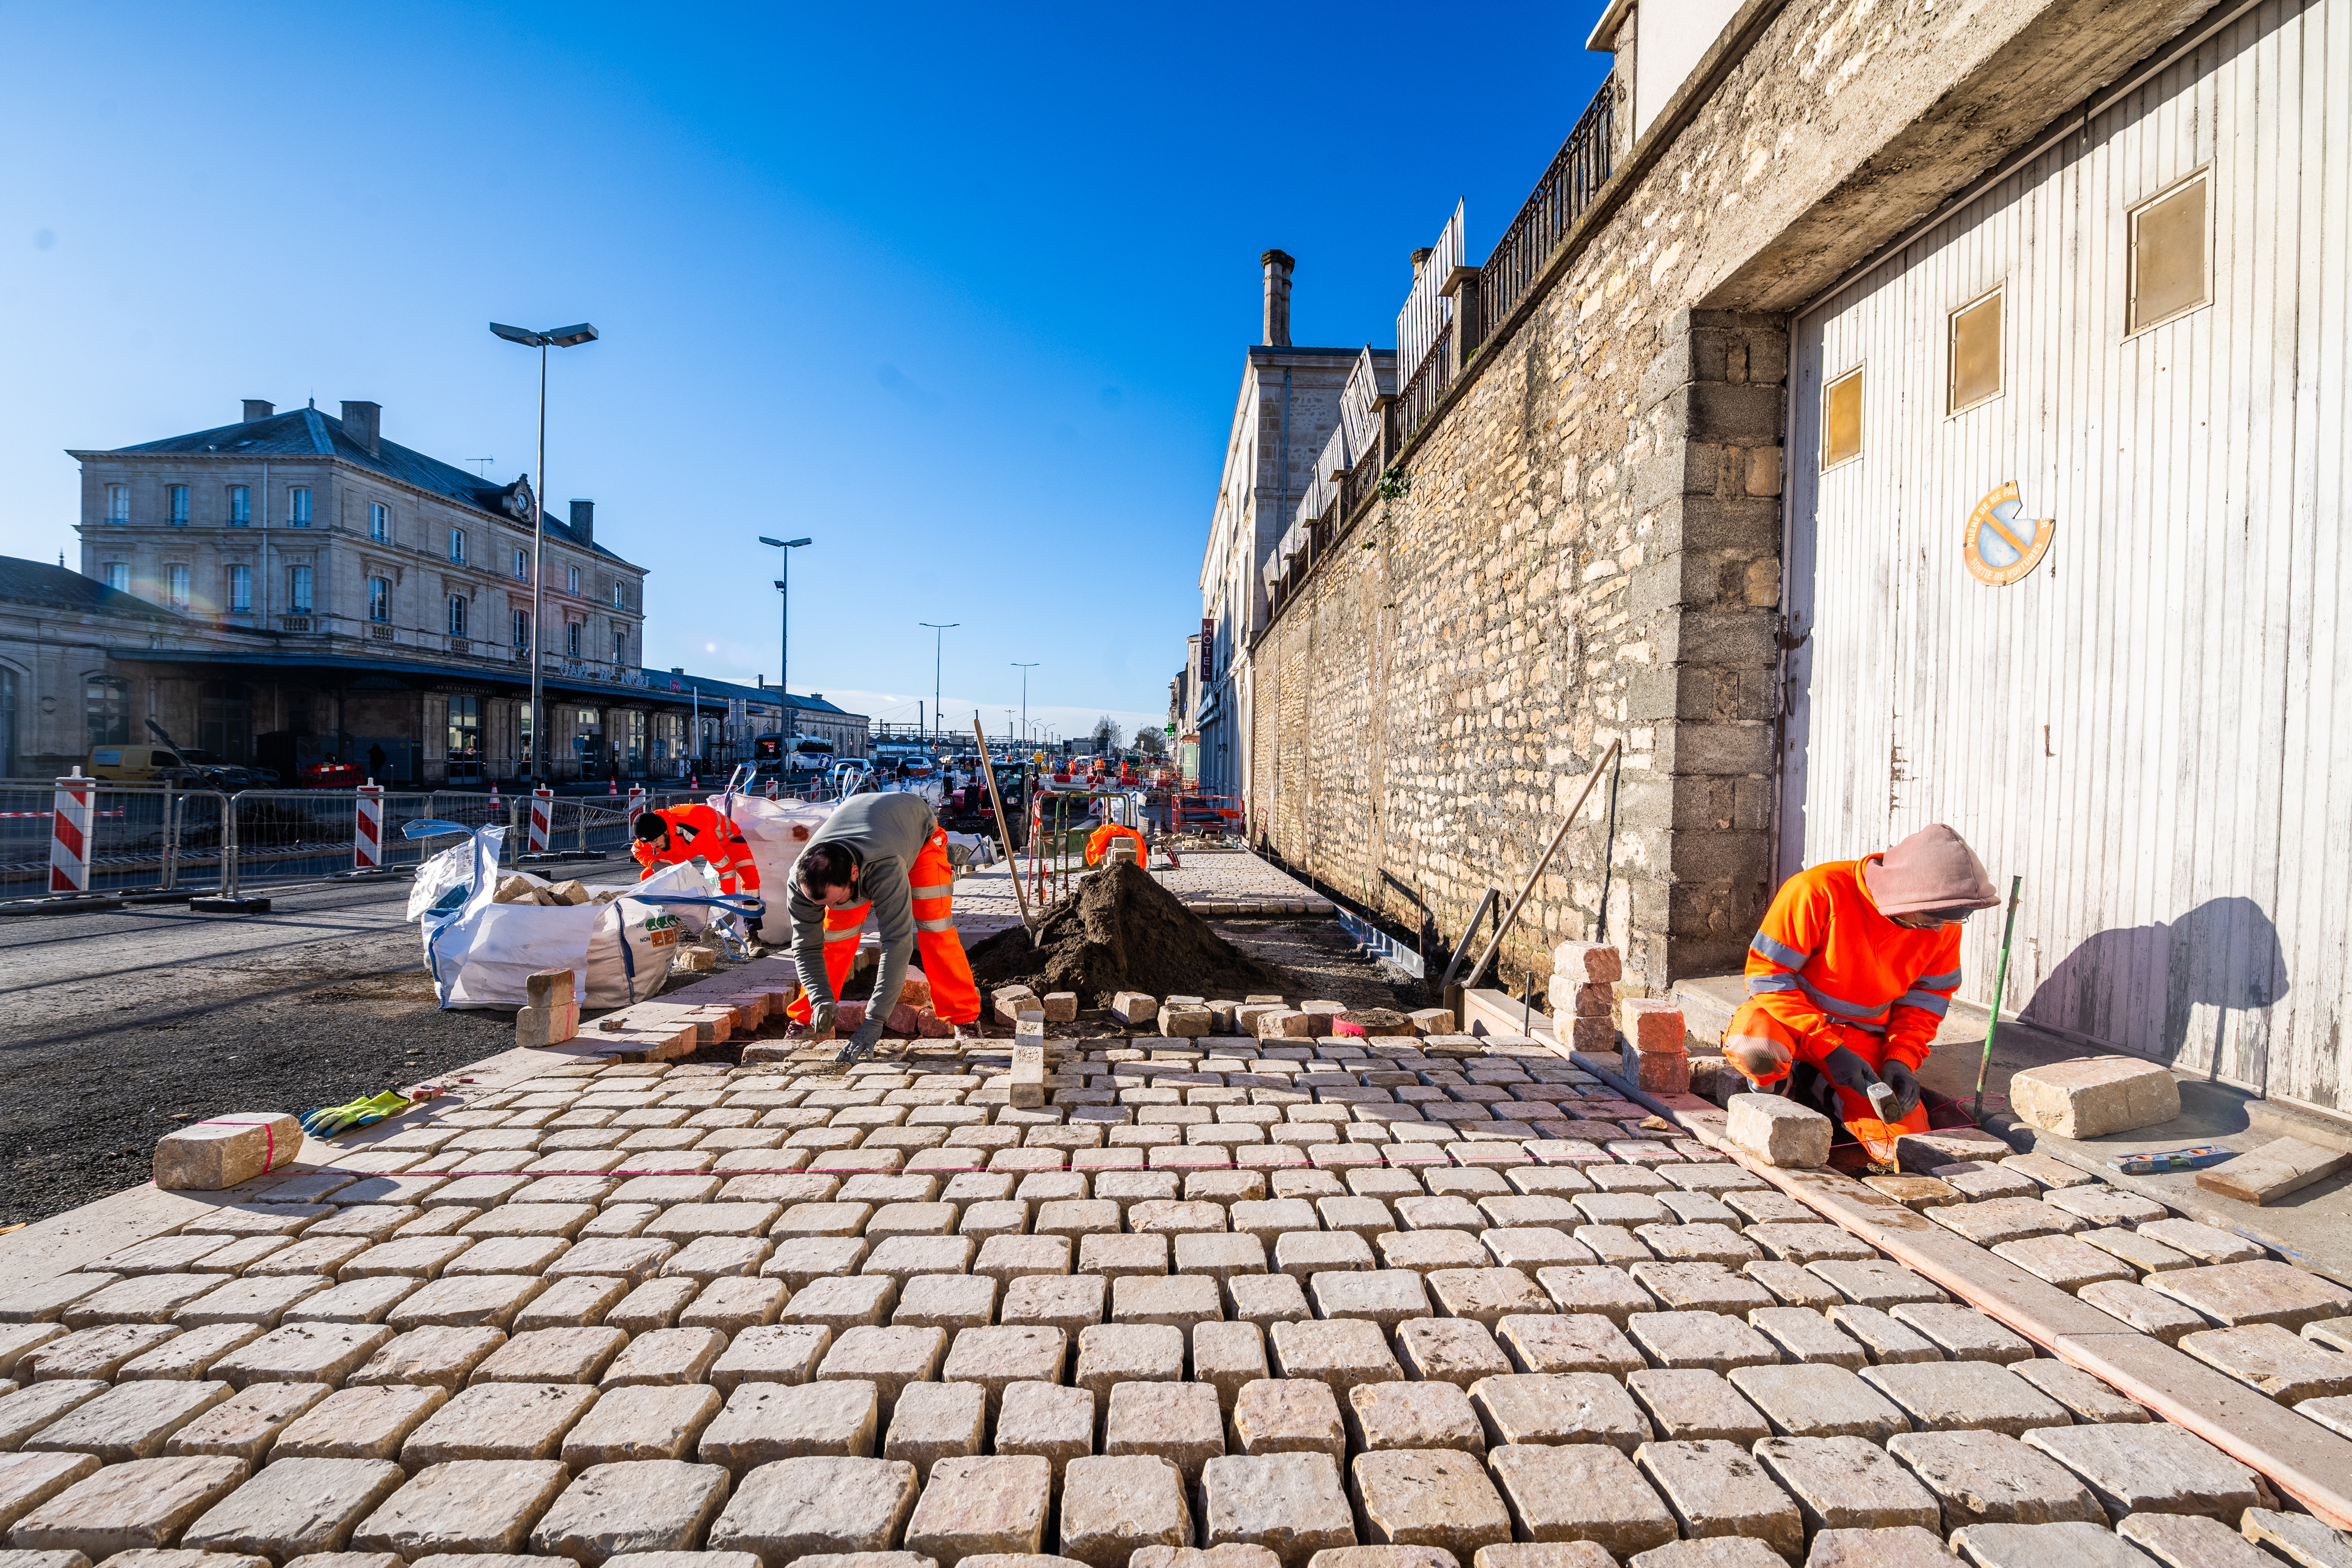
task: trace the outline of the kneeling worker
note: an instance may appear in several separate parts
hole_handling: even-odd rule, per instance
[[[1811,867],[1781,885],[1750,945],[1744,970],[1748,998],[1736,1011],[1723,1038],[1724,1056],[1759,1089],[1789,1078],[1788,1093],[1841,1121],[1877,1116],[1911,1132],[1928,1129],[1916,1073],[1932,1050],[1935,1035],[1961,977],[1959,927],[1970,912],[2000,903],[1980,860],[1953,829],[1938,823],[1915,833],[1884,854]],[[1882,1111],[1874,1108],[1870,1089],[1882,1084],[1894,1091]]]
[[[900,997],[912,949],[919,945],[936,1016],[953,1025],[975,1024],[982,1013],[979,994],[952,918],[953,872],[946,837],[923,796],[905,793],[873,793],[842,801],[800,854],[786,902],[794,929],[794,954],[802,993],[788,1008],[788,1017],[824,1032],[834,1026],[840,991],[852,970],[865,919],[872,911],[882,937],[880,963],[863,1022],[841,1054],[850,1061],[868,1055]]]
[[[644,868],[640,879],[653,875],[664,864],[682,864],[700,858],[719,874],[722,893],[759,892],[759,871],[739,827],[708,805],[692,804],[641,814],[634,826],[632,854]]]

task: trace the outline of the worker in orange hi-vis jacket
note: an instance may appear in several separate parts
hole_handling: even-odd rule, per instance
[[[1960,927],[1970,912],[2000,902],[1983,865],[1954,829],[1940,824],[1923,828],[1882,855],[1811,866],[1780,887],[1746,954],[1747,998],[1735,1012],[1723,1038],[1724,1056],[1759,1088],[1789,1079],[1786,1092],[1840,1121],[1878,1117],[1908,1131],[1925,1131],[1928,1124],[1915,1071],[1925,1062],[1960,976]],[[1883,1112],[1874,1106],[1871,1089],[1882,1084],[1893,1091]]]
[[[644,868],[640,879],[652,876],[660,866],[704,858],[719,876],[722,893],[759,892],[760,875],[747,844],[735,824],[707,805],[692,804],[641,814],[635,826],[632,855]]]

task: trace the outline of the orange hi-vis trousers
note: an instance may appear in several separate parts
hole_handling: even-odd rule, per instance
[[[932,1009],[941,1020],[954,1025],[976,1022],[981,1016],[981,998],[952,917],[953,872],[945,831],[935,828],[909,871],[911,910],[915,921],[919,964],[930,985]],[[825,972],[836,999],[854,967],[859,940],[871,903],[826,910],[824,919]],[[793,1023],[807,1023],[813,1011],[807,995],[797,995],[786,1011]]]

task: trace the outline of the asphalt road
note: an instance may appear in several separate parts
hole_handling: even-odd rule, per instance
[[[404,921],[408,885],[404,882],[272,891],[273,911],[257,916],[204,915],[167,903],[81,915],[0,918],[0,1226],[39,1219],[148,1179],[155,1140],[184,1121],[257,1110],[301,1112],[421,1080],[510,1047],[510,1011],[440,1012],[423,966],[417,931]],[[592,879],[618,880],[625,860],[565,869]]]

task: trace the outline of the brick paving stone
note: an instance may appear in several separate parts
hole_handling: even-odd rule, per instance
[[[1622,1329],[1631,1312],[1654,1310],[1658,1303],[1624,1268],[1602,1265],[1551,1267],[1536,1271],[1537,1279],[1562,1313],[1597,1314],[1607,1318]]]
[[[132,1275],[65,1306],[59,1320],[66,1331],[77,1331],[110,1323],[163,1323],[171,1321],[181,1308],[223,1285],[222,1279],[215,1274],[171,1273]]]
[[[2106,1516],[2089,1489],[2076,1476],[2042,1453],[2007,1435],[1985,1431],[1905,1432],[1889,1438],[1886,1447],[1939,1500],[1943,1534],[1977,1523],[2044,1523],[2076,1521],[2103,1525]]]
[[[1945,1303],[1899,1304],[1889,1315],[1926,1337],[1952,1360],[1980,1361],[2007,1364],[2032,1359],[2036,1352],[2031,1342],[1972,1307]]]
[[[1857,1306],[1884,1310],[1906,1301],[1940,1302],[1948,1299],[1942,1290],[1919,1275],[1897,1264],[1883,1260],[1832,1260],[1807,1266],[1809,1271],[1842,1293],[1846,1300]]]
[[[876,1384],[864,1380],[841,1380],[803,1384],[740,1384],[728,1397],[724,1407],[699,1435],[696,1456],[705,1463],[721,1465],[739,1480],[756,1467],[783,1459],[816,1457],[872,1458],[884,1418]]]
[[[853,1275],[869,1249],[868,1244],[856,1236],[840,1237],[810,1237],[779,1241],[776,1250],[761,1268],[761,1277],[782,1279],[789,1289],[798,1293],[823,1278]]]
[[[1450,1552],[1459,1560],[1471,1558],[1479,1547],[1509,1542],[1512,1532],[1511,1514],[1476,1455],[1425,1448],[1359,1453],[1350,1463],[1350,1489],[1368,1533],[1376,1544],[1433,1546]]]
[[[698,1544],[727,1499],[730,1479],[717,1468],[667,1459],[593,1466],[575,1479],[535,1524],[530,1539],[534,1550],[550,1557],[597,1568],[618,1554],[654,1552],[684,1552]]]
[[[605,1327],[547,1328],[517,1333],[472,1372],[470,1383],[594,1383],[628,1342],[620,1330]]]
[[[140,1459],[106,1467],[80,1479],[34,1507],[10,1528],[9,1545],[22,1550],[80,1552],[96,1562],[120,1552],[172,1547],[186,1526],[243,1484],[250,1472],[247,1461],[230,1457],[190,1457]]]
[[[431,1414],[402,1444],[399,1461],[413,1475],[426,1468],[453,1461],[549,1460],[557,1456],[563,1436],[596,1400],[596,1390],[583,1385],[495,1384],[467,1387]]]
[[[2118,1538],[2169,1568],[2276,1568],[2278,1559],[2258,1548],[2227,1525],[2204,1516],[2141,1512],[2127,1517],[2116,1527]],[[2262,1510],[2250,1510],[2248,1518]]]
[[[992,1441],[997,1454],[1035,1454],[1047,1459],[1058,1479],[1068,1460],[1091,1455],[1094,1445],[1096,1398],[1088,1390],[1039,1382],[1009,1384],[998,1397]]]
[[[1467,1391],[1489,1447],[1603,1442],[1628,1454],[1653,1436],[1648,1420],[1624,1386],[1602,1373],[1509,1374],[1481,1379]]]
[[[1597,1314],[1511,1315],[1497,1321],[1497,1339],[1516,1369],[1525,1373],[1598,1372],[1621,1377],[1647,1364],[1643,1355],[1611,1320]]]
[[[894,1410],[882,1449],[882,1458],[908,1462],[916,1467],[919,1482],[927,1484],[934,1463],[942,1458],[979,1456],[984,1447],[987,1405],[984,1391],[972,1383],[915,1383],[903,1390]]]
[[[1663,1441],[1642,1445],[1633,1458],[1672,1510],[1685,1534],[1691,1537],[1747,1536],[1765,1544],[1793,1560],[1803,1548],[1803,1525],[1798,1504],[1777,1486],[1745,1448],[1726,1441]]]
[[[15,1370],[20,1382],[29,1369],[33,1382],[111,1378],[128,1362],[152,1350],[182,1331],[176,1325],[162,1324],[113,1323],[76,1331],[44,1343],[21,1356]]]
[[[1166,1460],[1150,1455],[1073,1458],[1064,1471],[1058,1538],[1060,1554],[1096,1568],[1124,1568],[1139,1552],[1152,1547],[1183,1548],[1192,1540],[1192,1521],[1181,1473]]]
[[[2210,1327],[2205,1317],[2178,1301],[2137,1284],[2110,1281],[2084,1286],[2078,1293],[2079,1299],[2133,1328],[2175,1346],[2183,1335]]]
[[[548,1271],[553,1279],[579,1275],[620,1279],[633,1287],[655,1277],[662,1264],[679,1250],[677,1244],[665,1240],[633,1237],[591,1238],[576,1242]]]
[[[2254,1261],[2267,1256],[2261,1245],[2229,1231],[2185,1219],[2166,1219],[2140,1225],[2137,1233],[2211,1266]]]
[[[2025,1441],[2080,1476],[2114,1517],[2143,1509],[2160,1512],[2205,1514],[2229,1524],[2263,1500],[2255,1474],[2189,1432],[2162,1422],[2110,1426],[2049,1426],[2025,1433]]]
[[[474,1369],[505,1343],[509,1336],[499,1329],[483,1327],[434,1327],[409,1331],[387,1342],[344,1381],[347,1384],[430,1384],[453,1391],[464,1385]]]
[[[1490,1455],[1490,1468],[1519,1532],[1534,1542],[1590,1542],[1622,1558],[1674,1541],[1678,1530],[1673,1514],[1626,1455],[1609,1444],[1580,1443],[1557,1447],[1513,1446],[1499,1447]],[[1486,1568],[1564,1568],[1550,1562],[1502,1557],[1510,1549],[1497,1543],[1479,1548],[1473,1559]]]
[[[635,1385],[603,1391],[585,1415],[564,1434],[559,1456],[576,1474],[592,1466],[649,1459],[684,1459],[691,1457],[703,1432],[723,1406],[719,1390],[701,1384],[678,1385]]]
[[[1188,1335],[1196,1324],[1223,1320],[1223,1292],[1216,1279],[1202,1274],[1161,1276],[1130,1276],[1111,1281],[1110,1321],[1115,1324],[1157,1324],[1173,1327]]]
[[[2139,1276],[2129,1265],[2109,1252],[2074,1237],[2052,1235],[1998,1244],[1990,1248],[1995,1255],[2070,1292],[2101,1280],[2134,1280]]]
[[[1282,1378],[1314,1377],[1326,1383],[1339,1394],[1359,1384],[1402,1379],[1404,1374],[1378,1324],[1351,1319],[1317,1321],[1282,1321],[1272,1325],[1269,1339],[1272,1364]]]
[[[1735,1367],[1778,1364],[1780,1354],[1772,1342],[1740,1320],[1713,1311],[1671,1311],[1631,1314],[1626,1331],[1654,1366],[1726,1373]]]
[[[1707,1370],[1651,1369],[1632,1373],[1625,1386],[1644,1411],[1661,1440],[1732,1442],[1744,1447],[1770,1435],[1770,1423],[1720,1374]]]
[[[1245,1455],[1298,1452],[1323,1452],[1338,1462],[1345,1461],[1348,1441],[1339,1403],[1328,1384],[1314,1378],[1255,1379],[1238,1391],[1232,1414],[1232,1428],[1236,1444]]]
[[[379,1324],[301,1323],[283,1326],[224,1355],[210,1369],[214,1376],[241,1389],[259,1381],[315,1382],[335,1386],[396,1337],[394,1329]]]
[[[1226,1281],[1227,1310],[1231,1318],[1265,1327],[1282,1321],[1303,1321],[1311,1316],[1300,1280],[1288,1275],[1270,1274],[1262,1276],[1240,1275]]]
[[[1912,1526],[1933,1531],[1940,1524],[1940,1506],[1935,1495],[1883,1448],[1858,1436],[1815,1437],[1773,1436],[1754,1445],[1754,1457],[1784,1491],[1796,1500],[1808,1533],[1825,1529],[1893,1529]]]
[[[940,1365],[939,1376],[947,1381],[977,1384],[984,1391],[989,1408],[994,1409],[1007,1387],[1019,1383],[1059,1383],[1068,1357],[1069,1336],[1060,1328],[1026,1324],[968,1327],[957,1332]]]
[[[406,1438],[450,1397],[446,1390],[428,1384],[359,1386],[337,1391],[286,1426],[269,1450],[271,1465],[289,1458],[389,1461],[397,1458]]]
[[[274,1458],[271,1465],[192,1523],[182,1535],[183,1547],[215,1552],[249,1553],[280,1564],[309,1554],[342,1552],[359,1523],[402,1486],[407,1478],[398,1466],[382,1458]]]
[[[1076,1264],[1078,1274],[1100,1276],[1108,1279],[1168,1273],[1171,1250],[1169,1239],[1165,1235],[1129,1235],[1118,1233],[1093,1233],[1080,1238]]]
[[[1800,1307],[1764,1307],[1749,1310],[1746,1315],[1747,1323],[1773,1342],[1788,1362],[1828,1365],[1857,1370],[1869,1363],[1866,1351],[1820,1311]]]
[[[1880,1309],[1850,1304],[1831,1306],[1824,1314],[1843,1331],[1862,1343],[1874,1364],[1903,1364],[1942,1362],[1942,1352],[1931,1342]]]
[[[1483,1377],[1506,1373],[1512,1370],[1511,1362],[1485,1324],[1467,1319],[1419,1318],[1398,1324],[1391,1334],[1397,1356],[1411,1379],[1448,1382],[1465,1387]]]
[[[876,1552],[892,1551],[913,1508],[917,1490],[913,1467],[901,1461],[858,1458],[811,1458],[785,1460],[761,1467],[740,1481],[709,1532],[706,1546],[712,1551],[749,1551],[760,1556],[764,1568],[788,1568],[794,1561],[819,1553]]]
[[[522,1307],[545,1289],[546,1280],[534,1275],[491,1275],[452,1277],[446,1274],[403,1300],[385,1319],[397,1332],[427,1326],[508,1328]]]
[[[167,1438],[163,1450],[166,1457],[232,1457],[257,1466],[288,1425],[333,1392],[322,1384],[266,1383],[257,1384],[215,1405]]]
[[[1000,1281],[986,1274],[918,1275],[905,1282],[890,1318],[891,1325],[941,1329],[952,1334],[965,1329],[986,1326],[993,1321]]]
[[[359,1523],[351,1542],[359,1551],[394,1552],[411,1563],[435,1553],[515,1553],[520,1550],[532,1525],[563,1490],[569,1479],[567,1468],[557,1461],[458,1460],[425,1468]]]
[[[1951,1545],[1974,1568],[2147,1568],[2149,1559],[2134,1547],[2101,1527],[2078,1521],[2041,1525],[1987,1524],[1955,1532]]]
[[[603,1387],[701,1383],[728,1343],[727,1335],[711,1328],[674,1328],[637,1333],[604,1370],[599,1381]]]
[[[675,1326],[679,1316],[701,1290],[698,1282],[682,1278],[654,1278],[638,1286],[605,1313],[605,1324],[635,1336]]]
[[[2072,1239],[2104,1251],[2130,1265],[2138,1274],[2197,1266],[2199,1260],[2134,1230],[2118,1227],[2087,1229]]]
[[[1100,1273],[1083,1273],[1070,1276],[1032,1276],[1016,1279],[1006,1287],[997,1318],[1001,1323],[1057,1328],[1073,1338],[1083,1329],[1102,1321],[1107,1309],[1108,1279]]]
[[[16,1445],[24,1451],[75,1451],[91,1454],[109,1464],[160,1457],[170,1436],[232,1395],[226,1383],[170,1380],[126,1382],[79,1403]]]
[[[98,1470],[100,1462],[95,1456],[69,1453],[0,1453],[0,1531],[41,1503]]]
[[[1333,1270],[1309,1275],[1307,1284],[1318,1314],[1327,1319],[1348,1318],[1370,1321],[1390,1331],[1409,1319],[1430,1316],[1433,1310],[1422,1275],[1410,1269],[1377,1269],[1362,1271]]]
[[[1185,1335],[1181,1329],[1166,1324],[1104,1325],[1090,1326],[1080,1332],[1072,1382],[1107,1399],[1113,1384],[1131,1381],[1171,1381],[1182,1378],[1185,1360]]]
[[[875,1383],[886,1423],[900,1389],[910,1382],[935,1380],[949,1342],[945,1331],[936,1329],[881,1327],[857,1327],[838,1335],[820,1363],[815,1376],[817,1381],[864,1380]]]
[[[1273,1552],[1284,1568],[1303,1568],[1318,1551],[1357,1544],[1354,1517],[1336,1461],[1325,1453],[1288,1452],[1250,1456],[1228,1456],[1210,1461],[1203,1471],[1202,1538],[1210,1548],[1231,1543],[1257,1545]]]
[[[2051,1358],[2040,1358],[2011,1364],[2012,1372],[2070,1410],[2080,1422],[2143,1422],[2150,1418],[2147,1409],[2114,1390],[2093,1374]]]
[[[878,1326],[894,1308],[899,1288],[897,1279],[881,1275],[863,1275],[854,1278],[826,1278],[814,1280],[793,1294],[779,1315],[784,1322],[822,1325],[839,1334],[860,1326]]]
[[[1911,1427],[1902,1412],[1847,1368],[1821,1363],[1743,1367],[1727,1374],[1727,1381],[1770,1422],[1775,1436],[1801,1437],[1859,1436],[1877,1443]]]
[[[1675,1310],[1700,1310],[1740,1316],[1759,1308],[1770,1308],[1774,1299],[1760,1285],[1717,1262],[1633,1262],[1626,1272],[1664,1306]]]
[[[2165,1272],[2147,1277],[2147,1287],[2184,1305],[2225,1328],[2270,1322],[2293,1331],[2305,1324],[2352,1313],[2352,1291],[2305,1270],[2274,1261],[2252,1261]]]
[[[1401,1449],[1452,1449],[1482,1457],[1487,1445],[1484,1427],[1464,1388],[1447,1381],[1360,1384],[1349,1391],[1347,1416],[1351,1447],[1358,1451]]]
[[[1991,1430],[2020,1437],[2039,1427],[2066,1426],[2072,1418],[2066,1408],[2003,1366],[1990,1362],[1940,1362],[1873,1366],[1858,1374],[1903,1410],[1916,1427],[1924,1430],[1963,1429]]]

